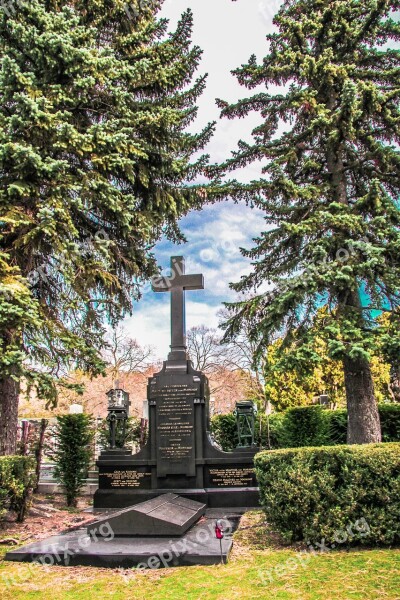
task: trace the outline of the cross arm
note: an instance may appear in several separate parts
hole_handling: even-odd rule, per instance
[[[156,277],[152,279],[152,290],[155,292],[167,292],[171,290],[171,281],[168,277]]]
[[[193,275],[186,275],[181,278],[183,280],[182,283],[182,287],[186,290],[199,290],[204,289],[204,279],[203,275],[197,274]]]

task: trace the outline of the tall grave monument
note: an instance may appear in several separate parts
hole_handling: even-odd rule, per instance
[[[147,443],[140,452],[134,455],[123,449],[112,449],[102,452],[98,462],[99,472],[99,487],[94,498],[94,509],[127,507],[166,493],[173,493],[207,504],[210,508],[229,507],[258,507],[258,491],[254,473],[253,458],[258,449],[248,448],[224,453],[211,437],[209,429],[209,389],[207,377],[201,372],[195,370],[187,355],[185,320],[185,291],[205,289],[203,275],[186,275],[184,257],[172,257],[171,262],[171,277],[161,277],[153,282],[153,290],[158,293],[171,292],[171,350],[160,372],[149,379],[148,386],[149,418],[149,434]]]

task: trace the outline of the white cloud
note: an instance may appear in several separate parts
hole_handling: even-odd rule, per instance
[[[187,258],[188,269],[192,272],[203,272],[208,295],[219,300],[229,300],[233,298],[233,293],[229,288],[229,283],[238,281],[243,274],[249,272],[250,264],[248,260],[241,255],[240,247],[251,248],[253,244],[252,238],[264,229],[265,223],[261,212],[243,205],[236,205],[231,202],[227,202],[220,205],[209,207],[202,212],[203,218],[198,220],[195,224],[189,223],[187,232],[183,222],[183,228],[189,240],[188,244],[182,247],[182,252]]]
[[[265,35],[273,30],[271,6],[278,8],[282,0],[271,0],[272,6],[268,1],[249,0],[189,0],[166,0],[160,15],[170,19],[170,30],[173,30],[181,14],[190,6],[194,14],[193,42],[202,48],[203,54],[198,73],[208,73],[207,87],[199,102],[199,114],[193,127],[196,131],[206,123],[214,120],[219,121],[216,132],[206,149],[210,154],[212,161],[221,162],[227,159],[235,148],[239,139],[250,141],[252,129],[260,123],[259,114],[252,114],[245,118],[231,121],[227,119],[219,120],[220,111],[214,102],[217,97],[230,102],[235,102],[240,98],[254,93],[258,90],[249,91],[239,85],[236,77],[230,72],[246,62],[253,53],[261,60],[266,55],[268,48]],[[259,169],[256,165],[247,167],[244,174],[240,174],[240,179],[250,179],[259,175]]]
[[[170,19],[170,30],[174,29],[181,14],[190,6],[194,13],[194,26],[193,39],[204,51],[198,74],[209,72],[207,87],[199,102],[199,115],[192,128],[197,131],[210,121],[219,120],[219,110],[214,102],[217,97],[232,102],[254,93],[239,86],[231,71],[247,61],[251,54],[256,54],[260,61],[267,52],[266,34],[273,31],[272,19],[282,0],[192,0],[166,0],[160,15]],[[155,248],[159,263],[166,268],[172,255],[185,255],[188,272],[205,274],[205,291],[187,293],[187,328],[202,324],[217,328],[218,322],[217,313],[223,301],[232,301],[235,295],[229,288],[229,283],[237,281],[250,270],[250,262],[240,254],[239,247],[252,248],[252,239],[266,227],[261,212],[244,206],[228,202],[205,207],[203,211],[190,213],[182,222],[182,228],[189,242],[177,247],[164,240]],[[143,345],[149,344],[155,346],[158,355],[165,359],[169,350],[170,338],[170,294],[154,294],[148,289],[142,300],[136,305],[133,317],[126,320],[126,329]],[[244,119],[220,120],[213,138],[206,149],[215,163],[225,161],[236,148],[238,139],[250,141],[252,129],[260,123],[260,115],[252,114]],[[255,164],[231,175],[242,181],[257,179],[260,174],[260,164]]]

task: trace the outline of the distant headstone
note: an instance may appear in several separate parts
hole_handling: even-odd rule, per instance
[[[320,404],[321,406],[326,407],[330,407],[330,399],[328,395],[326,394],[321,394],[319,398]]]

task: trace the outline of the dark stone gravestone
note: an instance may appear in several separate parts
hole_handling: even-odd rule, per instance
[[[111,527],[115,537],[127,537],[140,536],[144,537],[173,536],[181,536],[205,514],[206,505],[189,499],[180,497],[171,493],[162,495],[134,506],[113,513],[89,525],[86,532],[93,538],[95,536],[106,537]]]
[[[187,357],[185,330],[185,291],[205,288],[202,275],[185,275],[184,257],[175,257],[171,259],[172,273],[170,278],[161,277],[153,283],[154,292],[171,292],[171,323],[172,337],[171,350],[162,370],[149,379],[148,388],[149,416],[149,437],[146,446],[137,454],[133,456],[125,450],[105,450],[98,459],[99,477],[99,487],[94,496],[94,509],[121,508],[131,506],[166,493],[173,493],[205,504],[211,508],[258,507],[258,492],[253,462],[257,448],[245,448],[230,452],[223,452],[214,442],[209,430],[209,389],[207,377],[201,372],[195,370]]]

